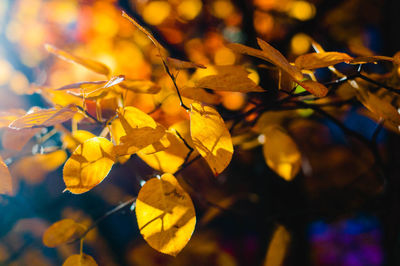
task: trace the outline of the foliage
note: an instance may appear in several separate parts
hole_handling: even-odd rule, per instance
[[[171,57],[161,41],[140,23],[123,11],[121,17],[133,24],[137,45],[145,43],[155,71],[144,77],[133,76],[128,67],[122,71],[79,52],[70,52],[49,44],[44,45],[47,51],[62,60],[79,65],[79,71],[84,69],[94,72],[89,81],[79,81],[59,87],[34,85],[20,94],[39,93],[48,104],[49,108],[33,107],[26,111],[19,109],[10,109],[0,113],[0,123],[4,153],[0,163],[0,194],[12,196],[15,192],[10,172],[5,162],[17,165],[21,176],[30,176],[29,168],[35,166],[39,170],[37,179],[63,165],[64,193],[81,194],[102,186],[110,172],[132,160],[141,160],[154,170],[154,174],[142,183],[138,193],[97,220],[86,225],[73,219],[63,219],[50,226],[43,234],[43,244],[49,248],[80,241],[80,253],[68,257],[63,265],[97,265],[94,259],[82,251],[84,242],[103,219],[128,206],[135,210],[138,227],[145,241],[158,252],[176,256],[187,245],[195,229],[196,222],[202,224],[218,215],[220,211],[226,211],[239,198],[216,195],[214,201],[203,198],[184,171],[197,163],[206,165],[205,173],[218,177],[224,173],[234,158],[243,151],[253,151],[262,146],[265,165],[285,182],[293,182],[300,174],[309,175],[324,163],[318,162],[314,170],[310,165],[310,157],[295,132],[303,127],[311,127],[319,118],[328,120],[359,143],[372,165],[372,171],[385,182],[387,178],[383,162],[377,146],[377,137],[382,126],[398,135],[400,127],[399,100],[399,53],[391,57],[365,53],[361,48],[353,49],[352,53],[327,51],[315,40],[307,39],[316,51],[299,55],[291,61],[264,39],[256,38],[259,49],[238,43],[226,42],[221,49],[227,54],[239,59],[229,64],[214,64],[201,60],[201,56],[192,56],[192,62]],[[291,238],[290,232],[279,224],[272,236],[263,265],[279,265],[283,263]],[[378,123],[371,139],[347,126],[341,121],[341,115],[351,107],[363,105],[362,113]],[[28,143],[36,142],[34,138],[41,134],[41,145],[57,134],[63,145],[46,146],[33,154],[24,154]],[[365,66],[383,62],[391,70],[384,74],[364,72]],[[214,212],[205,213],[200,221],[196,214],[196,199],[214,207]],[[143,15],[145,21],[152,25],[161,24],[150,11],[155,7],[148,7]],[[327,70],[333,78],[329,81],[319,80],[317,73],[321,68]],[[265,87],[260,80],[263,73],[274,80],[275,87]],[[182,19],[190,19],[194,16],[183,7],[177,10]],[[215,16],[224,17],[223,8],[214,7]],[[290,16],[304,20],[297,12],[291,11]],[[153,1],[153,5],[162,5],[163,1]],[[201,254],[197,249],[192,247],[191,252]],[[369,168],[361,171],[360,175],[368,172]],[[229,257],[220,260],[230,262]]]

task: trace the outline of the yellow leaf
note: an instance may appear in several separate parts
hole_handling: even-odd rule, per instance
[[[229,164],[231,160],[233,152],[233,148],[231,136],[222,118],[214,108],[208,106],[204,106],[198,103],[194,103],[191,105],[190,120],[190,131],[194,146],[200,154],[206,160],[213,172],[217,175],[223,171]]]
[[[362,87],[357,90],[357,97],[364,106],[369,110],[380,118],[383,118],[387,122],[389,122],[399,129],[400,123],[400,118],[399,109],[392,105],[391,102],[393,98],[393,94],[389,92],[382,88],[385,92],[382,98],[375,94]]]
[[[301,155],[296,144],[289,135],[284,132],[280,127],[276,126],[269,126],[264,129],[265,140],[263,148],[264,157],[267,164],[270,168],[287,181],[291,181],[298,173],[301,167]]]
[[[195,83],[195,88],[205,88],[220,91],[250,92],[262,92],[266,91],[259,86],[252,80],[247,76],[250,74],[244,67],[240,66],[219,66],[215,68],[217,68],[218,74],[206,76],[202,78]]]
[[[122,155],[133,154],[149,145],[159,141],[165,133],[165,128],[154,121],[153,118],[135,107],[128,106],[118,110],[118,114],[119,118],[114,120],[111,126],[118,129],[114,131],[119,139],[116,143],[119,144],[114,148],[117,155]],[[117,125],[120,123],[123,130]]]
[[[69,132],[65,135],[63,139],[63,143],[67,149],[71,150],[69,151],[74,151],[77,147],[85,141],[91,138],[96,137],[97,136],[88,131],[82,130],[76,130],[70,134]]]
[[[170,143],[169,147],[162,151],[157,152],[152,154],[145,154],[144,150],[138,151],[138,156],[144,161],[151,167],[156,170],[166,173],[174,173],[180,168],[189,152],[190,151],[180,138],[177,135],[176,130],[180,134],[183,139],[190,145],[188,146],[195,147],[191,139],[189,130],[190,126],[188,119],[171,126],[164,137],[166,137]],[[194,151],[191,156],[191,158],[195,156],[196,152]]]
[[[13,191],[12,180],[10,173],[7,166],[4,162],[2,158],[0,156],[0,194],[11,195],[9,196],[13,195]]]
[[[26,182],[30,184],[36,184],[41,182],[46,175],[48,173],[57,169],[66,161],[67,157],[67,153],[63,150],[58,150],[53,152],[45,154],[36,154],[32,156],[25,157],[17,161],[11,168],[14,175],[25,179]],[[36,171],[32,171],[33,168]]]
[[[70,106],[52,108],[50,109],[42,109],[36,110],[29,112],[25,115],[13,121],[9,126],[11,128],[18,129],[40,127],[47,127],[62,123],[72,118],[78,111],[77,107],[73,105],[68,105]]]
[[[301,69],[313,69],[322,68],[345,62],[348,63],[352,61],[353,59],[352,57],[345,53],[335,52],[323,52],[321,53],[311,53],[303,55],[300,56],[296,58],[295,63],[296,66]]]
[[[327,87],[320,83],[312,80],[307,80],[303,81],[298,81],[297,83],[309,92],[316,96],[317,97],[322,97],[326,96],[329,91]]]
[[[87,59],[83,58],[73,55],[54,46],[46,43],[45,47],[47,51],[55,55],[61,59],[70,62],[76,63],[83,66],[88,69],[100,74],[107,75],[111,72],[110,71],[108,67],[101,63],[90,59]]]
[[[213,93],[210,93],[205,90],[201,88],[191,87],[186,86],[180,89],[180,91],[181,95],[187,98],[201,102],[208,104],[215,105],[219,105],[217,104],[221,103],[222,99],[221,95]]]
[[[119,85],[124,88],[131,91],[138,93],[157,94],[161,89],[161,87],[149,80],[138,80],[126,79]]]
[[[133,24],[149,38],[159,51],[161,56],[163,55],[161,53],[165,52],[165,48],[158,42],[150,32],[150,31],[146,29],[142,26],[135,20],[128,15],[123,11],[122,12],[122,16],[125,18]]]
[[[301,80],[303,77],[303,75],[299,69],[295,66],[291,65],[283,55],[277,50],[266,42],[259,38],[257,38],[257,40],[258,44],[265,54],[267,58],[269,58],[271,62],[289,74],[293,79],[297,80]]]
[[[20,109],[11,109],[13,110],[1,111],[0,114],[0,128],[7,127],[11,122],[24,115],[25,115],[26,112],[24,110]]]
[[[20,151],[29,141],[29,140],[41,130],[40,128],[28,128],[20,129],[6,128],[4,131],[2,138],[2,144],[5,149]]]
[[[54,247],[70,242],[74,241],[78,239],[82,236],[86,229],[82,224],[78,223],[71,219],[64,219],[57,222],[52,225],[44,232],[43,239],[43,244],[48,247]]]
[[[63,266],[96,266],[98,265],[94,259],[90,256],[86,254],[82,253],[83,254],[78,254],[72,255],[69,257],[67,259],[63,264]]]
[[[63,177],[66,187],[65,191],[69,191],[74,194],[79,194],[87,192],[100,183],[101,183],[108,174],[112,167],[115,161],[115,156],[113,152],[114,145],[107,139],[100,137],[96,137],[87,140],[77,147],[71,156],[64,165],[63,173]]]
[[[191,199],[189,195],[179,184],[175,177],[171,174],[164,174],[160,179],[153,178],[146,182],[139,192],[136,204],[136,215],[139,229],[144,238],[149,245],[158,251],[169,255],[176,256],[186,245],[190,239],[194,230],[196,222],[196,216],[194,207]]]
[[[273,235],[269,245],[265,260],[264,261],[264,266],[272,266],[283,265],[286,253],[287,252],[289,243],[290,243],[291,237],[288,231],[281,225],[279,225],[276,229]]]
[[[178,70],[182,69],[199,68],[205,69],[206,68],[205,66],[201,64],[197,64],[192,62],[186,61],[184,61],[177,59],[169,57],[167,57],[166,61],[169,67],[172,67]]]
[[[171,142],[167,136],[167,134],[165,134],[161,139],[147,146],[141,150],[142,153],[147,154],[153,154],[162,151],[166,150],[171,144]]]

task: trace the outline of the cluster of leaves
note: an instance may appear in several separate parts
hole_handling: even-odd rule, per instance
[[[162,85],[150,80],[129,79],[122,75],[111,75],[112,71],[106,65],[90,59],[79,57],[50,45],[46,49],[63,60],[75,63],[104,76],[106,80],[77,82],[57,89],[41,88],[37,90],[54,106],[48,109],[32,108],[27,112],[20,110],[10,110],[0,115],[0,124],[4,131],[2,141],[4,147],[11,151],[6,159],[14,158],[29,140],[44,128],[54,128],[47,134],[62,133],[64,145],[61,150],[51,149],[42,151],[36,157],[52,154],[54,162],[51,169],[63,164],[66,156],[65,150],[69,150],[71,155],[64,164],[63,175],[65,190],[75,194],[85,193],[101,183],[107,176],[115,163],[124,164],[134,153],[161,175],[148,180],[134,199],[130,200],[128,204],[134,203],[139,230],[149,245],[160,252],[175,256],[183,249],[190,239],[196,225],[196,216],[191,197],[174,177],[196,160],[203,158],[216,177],[227,168],[234,152],[234,146],[249,149],[262,144],[266,164],[285,180],[290,181],[300,172],[302,164],[302,154],[296,143],[283,126],[285,119],[300,116],[295,111],[299,109],[311,110],[332,120],[346,133],[358,138],[371,149],[378,165],[380,160],[372,141],[343,126],[326,108],[338,107],[351,103],[356,99],[370,111],[369,115],[395,132],[399,131],[400,119],[396,88],[400,83],[397,72],[400,62],[400,53],[392,57],[363,54],[353,57],[345,53],[327,52],[318,44],[314,43],[315,52],[300,56],[291,64],[280,52],[261,39],[257,39],[260,50],[232,42],[226,46],[234,52],[260,59],[269,64],[258,66],[278,72],[278,96],[267,104],[260,100],[258,95],[269,92],[249,77],[249,71],[242,65],[216,66],[207,66],[208,74],[200,77],[194,72],[186,84],[178,85],[177,78],[180,71],[190,69],[205,69],[203,65],[168,57],[166,50],[149,31],[123,12],[123,17],[129,20],[148,37],[157,49],[161,65],[172,82],[180,101],[180,105],[188,113],[185,118],[167,127],[154,119],[151,114],[127,103],[127,93],[158,95],[163,93]],[[42,243],[50,247],[81,240],[81,254],[69,257],[63,265],[97,265],[91,256],[82,253],[83,239],[93,227],[87,227],[68,218],[53,224],[44,234]],[[232,118],[224,119],[217,110],[221,100],[220,91],[247,93],[251,100],[246,108]],[[362,64],[386,61],[393,63],[393,72],[389,75],[369,75],[362,72]],[[12,179],[6,164],[1,160],[0,193],[12,195]],[[338,79],[324,84],[319,82],[314,75],[315,69],[328,67]],[[288,234],[283,227],[278,227],[271,245],[275,247],[287,245]],[[351,74],[343,73],[333,66],[340,63],[355,65],[357,69]],[[273,254],[281,254],[278,259],[267,255],[267,265],[277,265],[284,255],[284,248]],[[72,120],[71,131],[62,124]]]

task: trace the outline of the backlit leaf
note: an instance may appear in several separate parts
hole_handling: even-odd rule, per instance
[[[166,61],[169,67],[172,67],[176,69],[184,69],[197,68],[201,68],[205,69],[206,68],[205,66],[201,64],[197,64],[192,62],[186,61],[184,61],[177,59],[169,57],[167,57]]]
[[[2,144],[5,149],[13,150],[15,151],[19,151],[28,143],[30,139],[38,133],[42,129],[38,128],[28,128],[20,129],[6,128],[2,136]]]
[[[257,40],[258,44],[265,54],[273,63],[274,64],[286,72],[296,80],[301,80],[303,77],[303,75],[299,69],[295,66],[291,65],[283,55],[277,50],[266,42],[259,38],[257,38]]]
[[[64,219],[55,223],[48,228],[45,232],[43,236],[43,244],[48,247],[56,247],[63,244],[74,241],[78,239],[82,236],[86,229],[82,224],[78,223],[71,219]]]
[[[284,130],[277,126],[269,126],[263,130],[265,138],[263,149],[264,157],[267,164],[270,168],[287,181],[291,181],[298,173],[301,167],[301,155],[299,150],[296,144],[288,134],[283,131]]]
[[[110,141],[105,138],[100,137],[96,137],[87,140],[77,147],[71,156],[64,165],[63,173],[63,177],[66,187],[65,191],[69,191],[74,194],[79,194],[87,192],[100,183],[101,183],[108,174],[112,167],[115,161],[115,157],[113,151],[114,146]]]
[[[78,254],[72,255],[69,257],[67,259],[63,264],[63,266],[96,266],[98,265],[94,259],[90,256],[86,254],[82,253],[83,254]]]
[[[46,43],[45,47],[47,51],[55,55],[61,59],[70,62],[76,63],[85,67],[86,68],[103,75],[108,75],[110,72],[109,68],[105,65],[99,62],[89,59],[83,58],[73,55],[54,46]]]
[[[138,156],[144,161],[152,168],[165,173],[175,173],[184,162],[185,159],[189,152],[189,150],[183,142],[177,135],[176,130],[180,134],[183,139],[192,147],[194,147],[190,134],[190,125],[188,119],[171,126],[164,137],[166,137],[170,143],[169,147],[162,151],[157,152],[152,154],[147,154],[142,150],[138,152]],[[194,157],[197,153],[194,151],[191,157]]]
[[[144,238],[149,245],[158,251],[169,255],[176,256],[186,245],[190,239],[195,227],[196,221],[195,210],[191,199],[189,195],[179,184],[175,177],[171,174],[165,174],[160,178],[153,178],[146,182],[139,192],[136,204],[136,215],[139,229]]]
[[[9,171],[7,166],[4,162],[2,158],[0,156],[0,194],[12,195],[13,193],[12,179]]]
[[[231,136],[222,118],[214,108],[196,103],[191,104],[190,121],[190,131],[194,146],[200,154],[206,160],[213,172],[217,175],[223,171],[229,164],[231,160],[233,152],[233,148]]]
[[[82,130],[77,130],[71,133],[70,135],[69,132],[64,137],[63,142],[66,148],[70,150],[72,152],[81,144],[88,139],[95,137],[97,136],[88,131]]]
[[[18,129],[40,127],[47,127],[62,123],[72,118],[76,114],[78,110],[76,106],[72,105],[70,105],[63,107],[59,107],[48,109],[44,109],[34,110],[33,112],[29,112],[25,115],[13,121],[9,126],[11,128]]]
[[[329,91],[327,87],[320,83],[312,80],[306,80],[304,81],[299,81],[298,84],[309,92],[318,97],[322,97],[326,96]]]
[[[11,122],[24,115],[27,112],[21,109],[11,109],[13,110],[1,111],[0,114],[0,128],[8,127],[8,126]]]
[[[326,67],[345,62],[347,63],[352,62],[350,61],[354,59],[352,57],[345,53],[335,52],[325,52],[321,53],[311,53],[303,55],[300,56],[296,58],[295,63],[296,66],[301,69],[313,69],[322,68]]]
[[[283,265],[286,254],[289,244],[291,240],[291,237],[288,231],[281,225],[279,225],[276,229],[273,235],[269,245],[265,260],[264,261],[264,266],[270,266]]]
[[[391,57],[383,56],[360,56],[362,57],[357,57],[350,61],[351,64],[359,64],[372,63],[380,61],[388,61],[392,62],[395,60]]]
[[[153,118],[135,107],[129,106],[122,109],[122,108],[118,110],[118,119],[113,120],[111,127],[118,130],[112,130],[114,135],[118,135],[117,145],[115,149],[117,155],[133,154],[149,145],[159,141],[165,133],[165,128],[154,121]],[[122,127],[118,127],[118,123],[120,123]]]
[[[131,91],[138,93],[140,93],[157,94],[161,89],[161,87],[153,82],[149,80],[138,80],[126,79],[119,85],[124,88]]]
[[[216,75],[212,75],[206,76],[195,82],[195,88],[205,88],[220,91],[250,92],[263,92],[265,91],[252,80],[248,77],[249,73],[244,67],[240,66],[220,66],[216,67],[219,73]]]
[[[181,95],[187,98],[201,102],[208,104],[217,105],[217,104],[221,103],[222,99],[221,95],[213,93],[208,92],[202,88],[192,87],[184,86],[186,87],[181,88],[180,91]]]

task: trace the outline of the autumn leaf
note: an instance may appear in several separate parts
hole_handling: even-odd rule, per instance
[[[205,89],[193,87],[186,86],[182,88],[181,87],[180,92],[183,97],[204,103],[209,104],[217,105],[217,104],[221,103],[222,99],[221,95],[214,93],[207,92]]]
[[[283,131],[280,127],[272,125],[274,126],[269,126],[263,130],[265,138],[263,149],[264,157],[267,164],[271,169],[287,181],[291,181],[298,173],[301,167],[301,155],[296,144],[288,134]]]
[[[51,225],[45,232],[43,236],[43,244],[48,247],[56,247],[63,244],[74,241],[78,239],[82,236],[86,229],[82,224],[78,223],[71,219],[63,219]]]
[[[113,121],[111,125],[114,139],[117,139],[116,144],[115,151],[117,155],[133,154],[149,145],[159,141],[165,133],[165,128],[154,121],[153,118],[135,107],[128,106],[118,110],[118,118]]]
[[[206,160],[213,172],[217,175],[223,171],[229,164],[232,158],[233,150],[232,140],[229,132],[222,118],[214,108],[208,106],[204,106],[198,103],[194,103],[191,105],[190,120],[190,131],[194,146],[199,153]]]
[[[72,152],[81,144],[88,139],[96,137],[97,136],[88,131],[84,130],[77,130],[70,133],[69,132],[64,136],[63,141],[64,146]]]
[[[285,228],[284,226],[280,225],[275,229],[272,238],[268,247],[267,253],[264,262],[263,266],[270,266],[283,265],[286,254],[289,247],[288,247],[291,240],[291,237],[289,233]]]
[[[13,194],[12,178],[8,168],[1,157],[0,158],[0,194],[3,194],[12,196]]]
[[[86,254],[82,253],[83,254],[76,254],[69,256],[65,262],[64,261],[63,266],[96,266],[98,265],[94,259],[90,256]]]
[[[138,152],[138,156],[152,168],[165,173],[175,173],[181,166],[184,162],[186,157],[190,151],[184,143],[177,134],[179,134],[187,142],[189,146],[194,147],[190,134],[190,122],[186,120],[177,123],[171,126],[166,133],[164,137],[166,137],[170,143],[169,147],[162,151],[151,154],[146,153],[144,149]],[[194,151],[191,157],[193,157],[198,153]]]
[[[334,65],[345,62],[348,63],[352,61],[353,59],[352,57],[345,53],[337,52],[324,52],[320,53],[311,53],[303,55],[300,56],[296,58],[295,63],[296,66],[301,69],[313,69],[322,68]]]
[[[249,72],[242,66],[218,66],[216,68],[219,73],[216,75],[212,75],[206,76],[200,79],[195,83],[195,87],[198,88],[210,89],[220,91],[250,92],[266,92],[252,80],[248,78]]]
[[[169,57],[167,57],[166,60],[167,65],[170,67],[172,67],[178,70],[185,69],[196,68],[200,68],[204,69],[206,68],[204,65],[191,62],[187,61],[185,61]]]
[[[53,125],[59,124],[71,119],[78,111],[77,107],[73,105],[69,105],[64,107],[59,107],[48,109],[37,109],[27,113],[27,114],[13,121],[9,126],[10,128],[17,129],[30,128],[55,126]]]
[[[329,91],[327,87],[320,83],[312,80],[306,80],[304,81],[299,81],[298,84],[309,92],[318,97],[322,97],[326,96]]]
[[[399,66],[400,64],[400,51],[398,52],[393,56],[393,60],[395,64]]]
[[[353,64],[361,64],[372,63],[380,61],[388,61],[392,62],[395,60],[391,57],[383,56],[360,56],[362,57],[357,57],[351,60],[350,63]]]
[[[143,237],[149,245],[158,251],[169,255],[176,256],[186,245],[190,239],[195,227],[196,221],[196,216],[194,207],[191,199],[189,195],[179,184],[175,177],[171,174],[165,174],[158,178],[152,178],[146,182],[139,192],[136,204],[136,215],[139,229]]]
[[[26,111],[21,109],[10,109],[12,110],[2,111],[0,113],[0,128],[8,127],[9,124],[13,121],[22,116],[26,114]]]
[[[21,151],[22,149],[32,138],[34,136],[42,130],[39,128],[28,128],[20,129],[6,128],[3,133],[2,138],[2,144],[5,149],[7,149],[17,151]]]
[[[303,74],[301,72],[296,66],[292,66],[282,54],[277,50],[266,42],[259,38],[257,38],[257,40],[258,44],[265,54],[273,63],[274,64],[286,72],[292,77],[296,80],[300,80],[303,78]]]
[[[161,87],[153,82],[149,80],[140,80],[126,79],[119,85],[124,88],[131,91],[138,93],[157,94],[161,89]]]
[[[61,59],[70,62],[78,64],[97,73],[105,75],[109,75],[110,71],[108,67],[101,63],[93,60],[89,59],[82,58],[71,54],[56,47],[52,45],[46,43],[45,47],[47,51],[55,55]]]
[[[112,167],[115,161],[115,156],[113,152],[114,145],[110,141],[105,138],[100,137],[96,137],[87,140],[77,147],[71,156],[64,165],[63,173],[63,177],[66,187],[65,191],[69,191],[74,194],[79,194],[87,192],[100,183],[101,183],[108,174]]]

